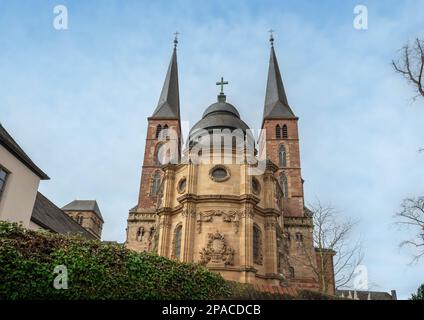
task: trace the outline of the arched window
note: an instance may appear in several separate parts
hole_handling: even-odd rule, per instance
[[[286,175],[283,172],[280,176],[279,181],[281,189],[282,189],[283,195],[284,198],[288,198],[288,183]]]
[[[281,129],[280,125],[277,125],[276,128],[276,139],[281,139]]]
[[[153,176],[151,184],[151,195],[156,196],[158,195],[160,187],[161,180],[161,176],[159,171],[156,171]]]
[[[167,138],[168,136],[168,128],[169,128],[167,124],[165,124],[162,130],[161,135],[162,138]]]
[[[288,132],[287,125],[284,124],[282,128],[282,133],[283,139],[287,139],[288,137]]]
[[[262,233],[260,229],[257,225],[253,225],[253,260],[255,264],[257,264],[261,265],[263,260],[262,249]]]
[[[289,242],[291,241],[291,234],[288,232],[285,233],[285,237],[288,243]]]
[[[280,145],[279,152],[279,167],[286,167],[287,163],[286,149],[285,149],[284,145]]]
[[[296,242],[301,243],[303,243],[303,237],[302,233],[298,232],[297,234],[296,232]]]
[[[159,138],[160,134],[162,130],[162,126],[159,124],[158,126],[157,124],[156,133],[156,138]]]
[[[174,235],[174,246],[173,244],[174,253],[173,255],[175,259],[180,260],[181,250],[181,242],[182,230],[182,226],[180,225],[178,225],[175,230]]]
[[[293,267],[289,267],[289,276],[291,279],[295,278],[295,271]]]

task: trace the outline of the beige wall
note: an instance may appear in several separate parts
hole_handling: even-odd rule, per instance
[[[35,174],[25,165],[2,146],[0,146],[0,165],[10,172],[7,178],[5,189],[0,199],[0,220],[5,220],[15,222],[22,222],[24,227],[30,227],[30,220],[37,192],[40,180],[40,178]]]

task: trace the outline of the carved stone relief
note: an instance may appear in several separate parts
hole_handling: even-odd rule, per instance
[[[200,263],[204,265],[210,264],[221,265],[219,264],[228,265],[234,265],[234,258],[235,250],[228,246],[225,236],[218,231],[214,233],[208,233],[208,242],[205,248],[200,251]]]
[[[214,217],[222,217],[222,221],[228,223],[233,223],[234,227],[234,230],[236,234],[239,232],[240,220],[240,212],[235,210],[230,210],[226,211],[222,210],[209,210],[201,212],[200,211],[197,221],[197,230],[199,234],[202,232],[202,223],[206,223],[213,222]]]

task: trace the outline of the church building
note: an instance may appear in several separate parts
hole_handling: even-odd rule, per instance
[[[216,101],[206,108],[202,117],[191,129],[186,143],[182,143],[177,58],[177,39],[175,39],[173,52],[157,107],[148,119],[148,124],[138,203],[129,213],[127,231],[126,247],[139,252],[150,251],[175,260],[202,264],[212,271],[218,272],[226,279],[245,283],[288,286],[319,291],[320,284],[314,270],[319,259],[312,240],[313,224],[312,213],[305,207],[299,145],[298,118],[288,103],[274,47],[274,40],[272,36],[261,131],[257,140],[248,126],[242,119],[236,107],[228,102],[222,86],[228,83],[221,78],[221,91]],[[330,264],[328,271],[333,281],[328,293],[334,293],[334,275]]]

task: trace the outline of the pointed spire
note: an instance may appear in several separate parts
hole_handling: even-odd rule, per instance
[[[271,49],[269,66],[265,100],[264,109],[264,113],[263,118],[266,119],[296,118],[288,103],[287,97],[285,91],[279,67],[274,48],[274,43],[273,30],[270,30],[270,39]]]
[[[178,42],[178,38],[177,37],[178,33],[176,31],[175,36],[173,43],[174,43],[174,47],[173,52],[169,66],[164,83],[159,100],[158,104],[151,118],[159,118],[180,119],[179,91],[178,78],[177,55],[176,51]]]

